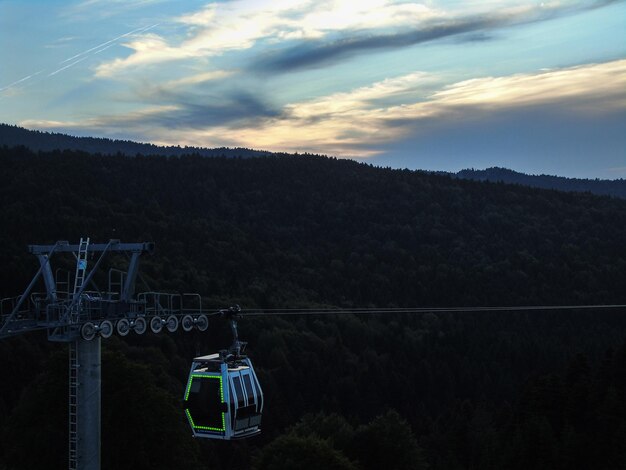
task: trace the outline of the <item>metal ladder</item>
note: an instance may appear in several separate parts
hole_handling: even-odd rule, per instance
[[[69,433],[69,470],[77,470],[78,455],[77,454],[78,435],[77,424],[77,409],[78,405],[77,398],[78,376],[78,369],[80,366],[78,359],[78,348],[77,339],[69,343]],[[90,238],[80,238],[73,294],[74,306],[70,314],[70,323],[76,323],[80,312],[80,300],[75,298],[80,294],[82,289],[86,275],[87,265],[87,256]]]
[[[76,340],[69,343],[69,470],[76,470],[78,457],[77,452],[77,443],[78,439],[77,424],[77,401],[78,371],[79,363],[78,365],[77,344]]]
[[[90,239],[89,238],[85,239],[81,238],[80,240],[78,253],[73,296],[74,300],[81,290],[86,276],[88,247]],[[80,307],[79,308],[80,301],[76,300],[71,313],[70,322],[72,323],[76,323]]]

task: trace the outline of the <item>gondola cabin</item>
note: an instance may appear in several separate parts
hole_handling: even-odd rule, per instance
[[[184,396],[184,407],[186,415],[195,437],[229,440],[249,437],[260,433],[260,426],[263,407],[263,394],[249,357],[241,357],[236,360],[227,361],[220,353],[194,358]]]

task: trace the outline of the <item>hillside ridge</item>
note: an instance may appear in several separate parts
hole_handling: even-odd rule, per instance
[[[71,150],[110,155],[120,153],[131,156],[139,154],[146,155],[173,156],[179,156],[191,154],[196,154],[207,157],[240,157],[245,158],[272,155],[277,154],[273,152],[244,148],[230,148],[226,147],[210,148],[187,146],[161,146],[149,143],[143,143],[127,140],[121,140],[98,137],[82,137],[59,133],[27,129],[19,126],[0,123],[0,144],[9,147],[24,146],[35,151]]]
[[[131,156],[139,155],[178,156],[193,154],[210,157],[248,158],[275,155],[285,156],[294,154],[244,148],[210,148],[187,146],[163,146],[126,140],[118,140],[96,137],[80,137],[57,133],[27,129],[19,126],[0,123],[0,144],[9,147],[23,146],[35,151],[71,150],[106,155],[113,155],[119,153]],[[531,175],[500,167],[491,167],[483,170],[473,169],[464,169],[458,172],[432,172],[438,174],[458,178],[478,181],[499,182],[560,191],[588,192],[599,195],[605,195],[626,199],[626,179],[609,180],[570,178],[553,175]]]
[[[626,198],[626,180],[622,179],[611,180],[572,178],[546,174],[534,175],[524,173],[501,167],[491,167],[483,170],[473,169],[465,169],[455,173],[450,173],[454,177],[478,181],[501,182],[509,184],[516,184],[545,189],[552,189],[562,191],[585,192],[601,195],[605,195],[622,198]]]

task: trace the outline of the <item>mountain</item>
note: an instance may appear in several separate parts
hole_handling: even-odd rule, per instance
[[[306,303],[369,305],[525,304],[529,302],[618,302],[623,295],[626,272],[616,261],[626,257],[626,201],[621,199],[464,180],[417,171],[385,169],[342,159],[288,155],[246,159],[187,157],[182,158],[101,156],[72,151],[37,152],[0,147],[0,205],[5,223],[0,234],[0,245],[17,254],[28,243],[81,238],[153,239],[167,255],[176,258],[175,269],[164,278],[169,288],[241,295],[257,292],[256,304]],[[27,275],[20,279],[24,266],[13,256],[0,259],[0,299],[28,283]],[[204,274],[185,280],[177,275],[196,271],[199,266]],[[202,262],[196,267],[189,265],[191,258]],[[258,290],[247,288],[263,279]]]
[[[25,246],[90,236],[92,240],[154,241],[157,251],[143,259],[136,291],[198,292],[208,313],[235,304],[251,309],[342,307],[404,307],[626,304],[626,200],[588,194],[479,182],[416,171],[386,169],[347,160],[307,156],[266,156],[259,159],[101,155],[68,150],[44,152],[0,146],[0,299],[20,294],[40,266]],[[626,469],[626,316],[623,309],[571,310],[359,315],[243,316],[239,324],[266,398],[261,436],[246,441],[209,443],[192,439],[180,406],[191,358],[226,347],[231,338],[225,320],[212,315],[208,331],[116,336],[103,341],[102,467],[123,470],[190,468],[201,470],[338,469],[423,469],[428,463],[430,470]],[[0,341],[0,470],[67,469],[67,350],[34,333]],[[100,276],[92,278],[99,289],[110,289],[107,268],[120,269],[123,260],[114,256],[102,262]],[[74,257],[55,253],[60,272],[76,269]]]
[[[244,148],[215,148],[168,146],[162,146],[125,140],[115,140],[106,138],[78,137],[60,133],[53,133],[27,129],[17,126],[0,123],[0,146],[4,145],[8,147],[24,146],[34,151],[71,150],[87,152],[91,154],[112,155],[119,153],[131,156],[138,155],[179,156],[194,154],[206,157],[223,157],[244,158],[274,155],[289,155],[284,153],[264,151]],[[607,195],[626,199],[626,180],[598,180],[569,178],[546,175],[530,175],[503,168],[493,167],[484,170],[464,169],[457,173],[439,172],[434,173],[468,180],[497,182],[564,191],[587,192],[599,195]]]
[[[510,184],[516,184],[546,189],[551,189],[563,191],[586,192],[601,195],[607,195],[622,198],[626,198],[626,180],[622,179],[610,180],[569,178],[549,175],[530,175],[499,167],[492,167],[484,170],[466,169],[460,171],[452,175],[459,178],[479,181],[502,182]]]
[[[270,155],[273,153],[245,148],[213,148],[169,146],[162,146],[125,140],[116,140],[105,138],[83,137],[72,136],[60,133],[53,133],[27,129],[17,126],[0,123],[0,146],[5,145],[9,147],[24,146],[34,151],[73,150],[82,151],[95,154],[110,155],[120,153],[131,156],[139,154],[147,155],[176,156],[195,154],[207,157],[240,157],[244,158]]]

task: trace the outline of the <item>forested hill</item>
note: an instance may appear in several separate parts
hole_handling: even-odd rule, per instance
[[[0,144],[12,147],[21,145],[36,151],[68,150],[75,150],[106,155],[121,153],[131,156],[138,154],[148,155],[179,156],[192,153],[208,157],[224,156],[229,157],[241,157],[262,156],[271,154],[271,152],[242,148],[212,148],[169,146],[159,146],[151,144],[124,140],[114,140],[106,138],[82,137],[77,137],[59,133],[44,132],[0,123]]]
[[[91,240],[154,241],[157,252],[143,258],[137,291],[201,292],[208,310],[238,304],[245,308],[525,305],[626,304],[626,201],[614,198],[473,181],[415,171],[383,169],[350,161],[308,156],[270,156],[246,159],[189,157],[93,156],[77,151],[33,152],[25,148],[0,147],[0,299],[21,293],[39,266],[25,246],[91,236]],[[414,470],[626,469],[626,319],[625,310],[587,310],[411,315],[397,314],[284,317],[242,317],[239,325],[265,394],[261,437],[234,443],[192,440],[180,405],[191,358],[223,349],[230,340],[227,325],[213,316],[207,332],[118,336],[103,341],[103,468],[128,469],[273,470],[277,469]],[[62,345],[47,343],[44,336],[33,334],[0,341],[0,470],[67,468],[67,355]],[[71,257],[62,268],[76,268]],[[103,289],[108,279],[94,279]]]
[[[131,156],[138,155],[180,156],[194,154],[206,157],[239,157],[244,158],[288,154],[243,148],[216,148],[165,146],[122,140],[114,140],[106,138],[78,137],[60,133],[43,132],[0,123],[0,144],[10,147],[23,146],[35,151],[72,150],[81,151],[93,154],[110,155],[119,153]],[[598,180],[569,178],[547,175],[530,175],[503,168],[493,167],[483,170],[467,169],[454,173],[440,172],[440,174],[449,175],[459,178],[481,181],[502,182],[563,191],[590,192],[594,194],[626,198],[626,180]]]
[[[178,260],[167,268],[174,270],[162,280],[173,287],[238,296],[256,294],[255,303],[316,302],[365,305],[520,304],[528,303],[607,302],[626,300],[626,271],[620,263],[626,262],[626,202],[587,194],[565,193],[455,179],[418,172],[382,169],[354,162],[323,157],[268,157],[239,160],[224,158],[97,157],[71,151],[34,154],[26,149],[1,149],[0,200],[5,224],[0,236],[6,240],[0,246],[19,254],[26,243],[78,238],[89,234],[93,239],[124,238],[153,238],[165,258]],[[5,259],[0,289],[20,287],[13,285],[25,268]],[[199,269],[199,276],[178,276]]]
[[[524,185],[533,187],[565,191],[588,192],[600,195],[608,195],[622,198],[626,198],[626,180],[622,179],[611,180],[589,179],[570,178],[547,175],[531,175],[518,172],[509,169],[496,167],[492,167],[484,170],[464,169],[453,175],[459,178],[469,179],[479,181],[504,182],[504,183]]]

